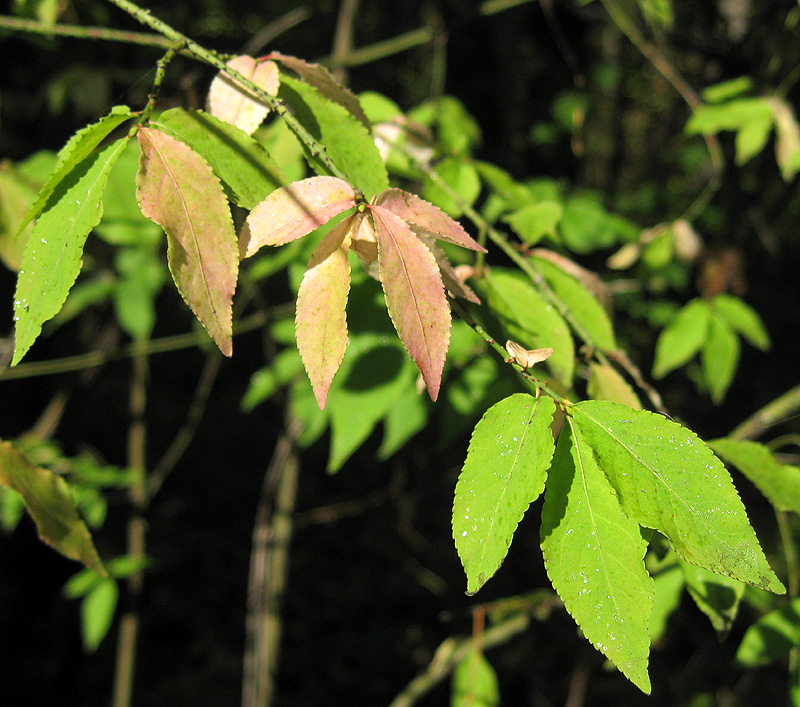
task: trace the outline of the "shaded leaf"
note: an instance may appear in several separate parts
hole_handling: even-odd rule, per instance
[[[588,397],[597,400],[605,400],[622,404],[636,410],[641,410],[642,406],[637,394],[620,373],[607,362],[599,363],[593,361],[589,363],[590,375],[587,390]]]
[[[156,124],[174,137],[188,145],[205,159],[222,182],[230,199],[244,208],[251,209],[263,200],[270,192],[286,183],[281,171],[265,148],[258,142],[241,130],[202,111],[193,111],[175,108],[161,113]]]
[[[587,401],[569,408],[573,411],[573,424],[580,429],[582,438],[591,446],[600,466],[617,492],[622,510],[642,526],[654,529],[666,536],[680,557],[701,567],[769,591],[780,593],[786,591],[767,563],[738,494],[726,469],[713,453],[696,435],[680,425],[660,415],[645,411],[637,411],[611,402]]]
[[[681,561],[681,567],[685,580],[687,589],[700,610],[708,617],[715,631],[723,638],[728,634],[738,613],[740,601],[744,593],[745,585],[734,579],[716,574],[692,564]]]
[[[727,323],[719,317],[712,313],[709,319],[708,334],[701,352],[701,362],[704,378],[708,386],[712,401],[717,405],[722,402],[735,374],[738,363],[740,347],[739,340]]]
[[[528,204],[503,218],[508,223],[524,243],[531,245],[536,243],[546,236],[556,237],[556,229],[563,213],[563,205],[557,201],[543,201],[538,203]]]
[[[346,176],[348,181],[369,199],[389,186],[385,165],[369,131],[343,107],[327,99],[306,83],[283,74],[281,78],[280,98],[286,102],[300,122],[313,137],[323,144],[329,157]],[[317,156],[308,152],[307,147],[303,145],[307,160],[318,174],[328,174],[327,168]]]
[[[104,576],[106,572],[97,554],[88,530],[77,514],[68,485],[61,477],[46,469],[32,465],[10,442],[0,441],[0,485],[5,486],[19,493],[26,508],[36,524],[39,536],[43,541],[65,556],[82,563],[87,567]]]
[[[774,97],[767,100],[771,109],[775,124],[776,138],[775,146],[776,158],[784,180],[789,181],[795,176],[799,168],[797,158],[800,151],[800,128],[792,106],[784,100]]]
[[[556,310],[541,296],[527,277],[516,271],[492,268],[479,283],[486,296],[495,316],[499,319],[509,337],[526,348],[553,348],[553,354],[546,362],[553,374],[565,385],[571,388],[574,366],[574,344],[566,323]]]
[[[388,459],[418,432],[425,428],[428,418],[428,409],[424,398],[412,387],[408,387],[393,403],[384,419],[384,432],[382,442],[377,454],[378,458],[382,460]]]
[[[668,618],[678,606],[684,586],[684,577],[680,567],[676,564],[671,567],[659,573],[653,577],[654,583],[654,603],[649,626],[651,641],[654,645],[661,638],[666,629]]]
[[[57,186],[77,169],[83,171],[81,165],[108,136],[111,132],[133,116],[128,106],[114,106],[109,115],[105,116],[98,121],[83,128],[73,135],[62,149],[58,152],[58,160],[55,168],[26,215],[25,219],[19,228],[23,228],[43,211],[46,205],[52,205],[51,198]],[[74,176],[71,181],[76,181]]]
[[[735,142],[736,155],[735,160],[738,165],[744,164],[763,150],[769,138],[773,125],[773,118],[768,111],[755,116],[743,124],[737,132]]]
[[[751,344],[762,351],[769,349],[771,344],[769,335],[756,311],[739,298],[722,292],[711,299],[711,308],[713,312],[726,322],[729,327],[737,332]]]
[[[450,311],[437,263],[432,253],[414,234],[406,223],[393,213],[380,206],[370,206],[370,214],[378,244],[378,257],[381,281],[386,297],[388,311],[401,340],[422,374],[432,400],[437,398],[449,342],[451,320]]]
[[[32,229],[30,222],[26,227],[22,227],[26,215],[36,195],[29,185],[17,175],[10,163],[0,163],[0,259],[7,268],[14,271],[19,271],[25,246]]]
[[[305,179],[274,191],[253,209],[247,218],[240,236],[240,252],[243,257],[249,257],[266,245],[275,246],[282,245],[304,236],[344,211],[355,206],[355,193],[352,187],[341,179],[327,176],[319,176]]]
[[[81,629],[84,648],[87,652],[94,652],[108,633],[112,623],[118,599],[118,590],[116,582],[110,578],[102,578],[92,590],[86,595],[81,604]]]
[[[774,662],[787,660],[791,651],[800,645],[800,598],[793,598],[788,606],[770,612],[759,618],[745,633],[736,655],[737,662],[746,667],[756,667]]]
[[[474,646],[456,666],[453,674],[450,707],[496,707],[500,702],[499,688],[496,673],[483,654],[477,647]]]
[[[544,397],[538,399],[526,394],[515,394],[492,406],[474,428],[466,458],[456,488],[453,508],[452,527],[456,547],[467,577],[467,594],[474,594],[493,576],[506,556],[516,529],[528,507],[543,491],[554,448],[551,426],[555,406],[552,399]]]
[[[603,653],[642,691],[649,694],[650,684],[647,668],[649,649],[649,625],[653,602],[653,583],[644,565],[643,559],[647,546],[636,521],[623,512],[614,489],[598,463],[593,445],[573,418],[568,418],[568,423],[561,432],[547,481],[541,528],[541,542],[547,573],[556,591],[588,640]]]
[[[548,258],[534,257],[534,261],[541,270],[548,284],[559,299],[572,315],[588,339],[585,343],[606,352],[617,348],[612,324],[606,311],[590,290],[578,279],[564,270]]]
[[[413,194],[393,188],[383,191],[375,200],[375,204],[390,211],[408,223],[414,231],[419,231],[428,236],[439,239],[476,251],[487,252],[486,249],[469,236],[462,226],[436,206]]]
[[[710,441],[708,445],[727,463],[736,467],[744,476],[749,479],[778,511],[791,511],[800,515],[800,467],[780,463],[766,446],[752,441],[723,438]]]
[[[350,267],[347,254],[352,232],[358,228],[362,215],[358,214],[339,224],[326,234],[311,256],[297,295],[296,314],[296,331],[297,345],[320,408],[324,409],[329,387],[344,357],[348,341],[346,318],[346,306],[350,285]]]
[[[307,83],[311,85],[326,98],[342,106],[369,130],[370,122],[365,114],[357,97],[348,89],[340,84],[336,80],[325,67],[319,64],[310,63],[296,57],[282,54],[278,52],[271,52],[266,58],[280,62],[294,71]]]
[[[161,130],[143,127],[138,134],[142,154],[137,184],[137,195],[143,213],[163,228],[168,237],[168,262],[171,274],[182,297],[223,353],[229,357],[232,353],[232,300],[237,280],[239,262],[236,238],[227,200],[220,183],[207,162],[189,147]]]
[[[708,305],[704,300],[695,299],[686,304],[661,333],[656,343],[655,358],[653,366],[653,377],[661,378],[671,371],[687,362],[700,351],[708,336],[710,313]]]
[[[208,111],[212,116],[237,127],[250,136],[264,120],[269,111],[269,107],[259,100],[251,96],[248,90],[221,70],[210,84],[207,103]],[[228,66],[237,71],[272,96],[277,96],[279,85],[279,73],[277,65],[270,61],[259,61],[250,56],[240,55],[227,62]]]
[[[37,221],[26,245],[18,278],[14,301],[15,321],[15,345],[12,365],[16,365],[38,337],[43,323],[53,317],[61,308],[81,269],[83,248],[88,234],[99,222],[102,215],[102,199],[110,170],[128,141],[124,138],[89,156],[70,170],[67,176],[55,186],[45,210]]]

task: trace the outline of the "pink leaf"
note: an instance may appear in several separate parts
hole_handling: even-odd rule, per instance
[[[370,131],[370,123],[362,108],[358,99],[352,92],[337,82],[326,68],[319,64],[313,64],[292,56],[282,54],[278,52],[273,52],[266,57],[280,62],[297,73],[301,79],[313,87],[328,99],[342,106],[347,110]]]
[[[357,230],[363,215],[355,214],[332,229],[322,240],[312,254],[298,292],[296,308],[296,333],[297,345],[320,409],[324,408],[331,383],[343,359],[348,343],[345,311],[350,287],[350,268],[347,253],[353,232]]]
[[[436,242],[433,238],[422,233],[416,233],[418,237],[433,254],[439,267],[443,282],[447,291],[451,296],[464,298],[475,304],[480,305],[481,301],[456,270],[451,264],[443,250]]]
[[[375,200],[375,204],[389,210],[411,225],[412,229],[421,231],[427,235],[476,251],[488,252],[484,248],[468,235],[461,225],[434,205],[415,195],[395,188],[384,190]]]
[[[137,197],[142,213],[162,227],[168,237],[168,264],[179,292],[223,353],[229,357],[232,353],[232,300],[238,274],[238,259],[236,238],[228,203],[219,180],[205,160],[183,143],[157,129],[140,128],[138,138],[142,151],[137,179]]]
[[[377,239],[380,276],[390,316],[402,341],[421,373],[433,401],[437,398],[450,336],[450,311],[436,259],[430,251],[398,216],[379,206],[369,206]]]
[[[245,222],[240,235],[240,252],[242,258],[251,256],[264,245],[279,246],[304,236],[347,209],[355,206],[355,193],[352,187],[344,181],[335,177],[321,176],[302,180],[276,190],[252,210]]]
[[[238,127],[249,135],[257,129],[269,112],[269,108],[263,103],[251,97],[249,92],[223,72],[219,72],[211,83],[207,101],[208,112],[215,117]],[[271,95],[276,96],[279,89],[279,73],[277,65],[273,62],[259,62],[251,56],[242,55],[229,60],[226,64],[234,69]]]

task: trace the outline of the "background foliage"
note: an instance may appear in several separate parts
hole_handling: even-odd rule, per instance
[[[593,331],[595,341],[614,335],[649,379],[655,377],[667,410],[705,440],[726,437],[737,424],[796,384],[798,217],[791,110],[796,99],[799,6],[789,2],[731,4],[571,2],[550,3],[363,2],[352,24],[356,48],[414,32],[415,47],[349,68],[347,78],[355,93],[378,92],[434,134],[438,173],[481,212],[531,246],[557,238],[582,265],[603,275],[614,303],[614,333]],[[390,703],[430,660],[443,640],[473,632],[472,606],[550,586],[539,557],[538,516],[542,501],[523,519],[502,569],[475,599],[468,598],[449,527],[453,493],[473,427],[488,406],[519,388],[510,368],[480,351],[466,326],[455,327],[442,400],[432,407],[398,397],[393,420],[383,401],[414,385],[415,372],[398,343],[370,340],[370,329],[391,333],[389,320],[367,305],[349,320],[370,323],[351,332],[353,355],[338,376],[373,393],[340,397],[331,435],[312,425],[304,433],[283,622],[284,635],[275,704]],[[177,351],[153,354],[147,367],[147,468],[158,469],[192,409],[203,416],[189,446],[170,470],[146,512],[150,568],[138,602],[142,622],[135,694],[139,703],[232,704],[240,699],[251,534],[265,473],[284,426],[286,386],[302,369],[279,322],[267,338],[256,330],[235,337],[235,358],[221,362],[200,333]],[[131,361],[115,354],[127,341],[171,341],[196,326],[153,254],[159,230],[141,220],[132,248],[118,228],[134,207],[114,188],[103,230],[87,249],[82,286],[32,350],[30,360],[47,361],[94,351],[104,356],[67,372],[2,379],[1,436],[27,442],[36,462],[68,476],[103,558],[123,557],[108,569],[121,580],[142,568],[125,560],[130,480]],[[702,578],[683,594],[670,567],[658,575],[673,601],[662,609],[665,628],[651,655],[652,698],[621,679],[579,635],[570,617],[542,597],[533,627],[486,653],[507,704],[746,705],[757,699],[779,704],[796,681],[796,606],[751,593],[732,624],[712,599],[704,615]],[[8,704],[85,704],[111,695],[118,625],[105,611],[116,584],[75,572],[76,565],[37,542],[33,525],[6,501],[3,522],[13,532],[0,542],[0,620],[4,637],[0,660],[15,680],[6,687]],[[12,188],[31,199],[53,168],[53,155],[75,131],[117,105],[144,106],[162,49],[4,31],[0,43],[0,157],[0,222],[11,223]],[[206,45],[230,53],[278,51],[312,60],[331,53],[340,4],[306,3],[296,23],[262,46],[247,45],[298,4],[275,1],[259,9],[248,3],[185,2],[147,5],[154,14]],[[722,441],[712,448],[743,473],[733,477],[757,532],[781,578],[792,565],[795,485],[766,491],[757,474],[772,463],[796,469],[796,426],[791,405],[766,437],[781,457]],[[262,308],[290,302],[309,252],[301,245],[284,257],[278,251],[251,272]],[[140,31],[139,25],[109,4],[16,2],[19,16]],[[213,71],[179,55],[168,68],[158,108],[201,107]],[[504,258],[492,255],[493,274],[479,294],[514,324],[517,286]],[[457,217],[460,204],[396,155],[395,170]],[[277,131],[265,138],[292,180],[304,176],[302,158]],[[666,60],[704,105],[694,113],[661,71]],[[760,615],[785,642],[765,649],[748,629]],[[10,325],[16,274],[0,273],[0,301]],[[372,120],[395,109],[375,95],[361,98]],[[553,376],[569,381],[576,363],[571,358],[553,361]],[[369,302],[379,293],[374,282],[362,280],[352,301]],[[452,697],[445,681],[419,704],[445,704]],[[390,391],[372,385],[393,365],[401,371]],[[453,684],[453,704],[469,686],[464,662]],[[764,324],[731,307],[729,297],[743,298]],[[367,420],[363,430],[336,431],[336,420]],[[347,377],[358,360],[376,381]],[[123,581],[117,618],[130,601]],[[297,410],[314,402],[289,393]],[[10,326],[1,355],[11,359]],[[719,140],[709,153],[703,131]],[[486,677],[487,705],[497,688]],[[267,276],[289,265],[288,278]],[[479,654],[472,670],[487,674]],[[13,243],[1,255],[14,263]],[[594,385],[615,385],[597,374]]]

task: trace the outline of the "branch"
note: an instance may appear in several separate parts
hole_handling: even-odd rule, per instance
[[[771,427],[775,426],[800,411],[800,384],[780,396],[759,410],[729,433],[728,437],[741,440],[756,439]]]

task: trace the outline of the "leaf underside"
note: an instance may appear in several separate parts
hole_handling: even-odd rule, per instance
[[[209,89],[207,104],[209,113],[216,118],[236,126],[249,135],[257,129],[269,112],[269,107],[262,102],[250,96],[248,91],[237,82],[221,71],[213,80]],[[250,56],[240,55],[228,61],[227,65],[273,96],[277,95],[279,86],[279,73],[277,65],[270,61],[260,62]]]

